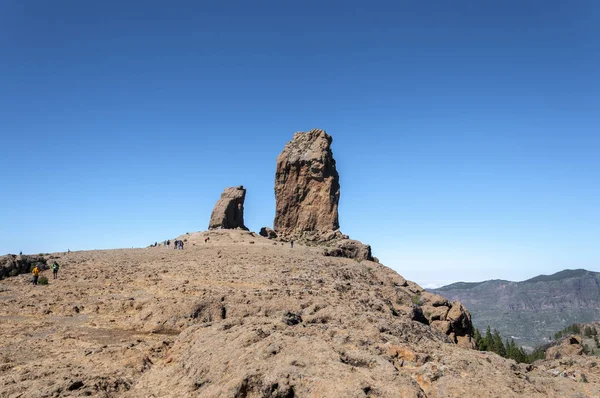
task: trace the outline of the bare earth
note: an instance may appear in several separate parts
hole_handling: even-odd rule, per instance
[[[70,396],[129,397],[552,397],[600,397],[600,371],[594,357],[576,356],[524,365],[492,354],[459,347],[434,328],[409,319],[413,298],[423,290],[393,271],[375,262],[321,256],[323,248],[276,243],[246,231],[226,230],[181,235],[186,250],[158,248],[88,251],[57,255],[62,266],[58,280],[54,281],[50,270],[43,273],[50,279],[50,286],[32,286],[27,275],[0,280],[0,397],[47,397]]]

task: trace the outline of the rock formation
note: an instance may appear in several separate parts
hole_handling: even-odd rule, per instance
[[[241,185],[237,187],[230,187],[225,189],[220,198],[215,205],[212,212],[209,224],[209,229],[217,229],[221,228],[226,229],[233,229],[238,228],[247,230],[244,224],[243,213],[243,208],[246,191]]]
[[[338,257],[352,258],[360,260],[365,260],[374,261],[371,251],[371,246],[367,245],[355,240],[346,239],[342,239],[335,244],[332,248],[325,250],[324,254],[325,256]]]
[[[340,191],[339,178],[331,148],[332,138],[324,130],[314,129],[307,132],[297,132],[291,141],[287,143],[277,160],[275,183],[276,211],[274,222],[274,229],[280,237],[296,238],[304,236],[318,235],[339,229],[338,212],[338,206]]]
[[[262,227],[259,233],[260,236],[266,237],[269,239],[273,239],[277,238],[277,236],[276,232],[272,229],[268,227]]]
[[[48,259],[40,255],[10,255],[0,256],[0,280],[10,276],[16,276],[20,274],[29,274],[35,264],[43,270],[49,268],[47,264]]]
[[[574,335],[570,335],[565,338],[559,344],[549,347],[546,352],[546,359],[550,360],[553,359],[557,359],[579,355],[583,355],[583,348],[582,341],[581,337]]]
[[[417,300],[427,322],[425,323],[430,325],[435,329],[447,335],[451,341],[465,348],[476,348],[473,339],[472,341],[473,329],[470,312],[458,301],[450,303],[448,300],[441,296],[427,292],[422,292]]]

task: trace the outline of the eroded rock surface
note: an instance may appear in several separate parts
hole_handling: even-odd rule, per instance
[[[233,229],[238,228],[248,230],[244,224],[244,203],[246,192],[242,185],[237,187],[230,187],[225,189],[220,198],[215,205],[212,212],[209,224],[209,229]]]
[[[322,247],[296,243],[293,248],[246,231],[224,229],[183,235],[175,239],[186,240],[185,250],[170,250],[165,247],[73,252],[67,255],[54,254],[62,266],[57,280],[50,279],[48,286],[31,286],[28,274],[0,280],[0,397],[84,396],[115,397],[368,397],[600,397],[600,369],[594,357],[578,356],[523,365],[490,353],[460,347],[449,335],[467,324],[460,305],[426,293],[423,289],[385,266],[370,261],[322,256]],[[436,326],[448,321],[448,331]]]
[[[325,250],[324,253],[325,256],[351,258],[359,260],[367,260],[374,261],[371,250],[371,246],[367,245],[355,240],[343,239],[336,242],[333,247]]]
[[[546,359],[558,359],[575,356],[583,354],[583,347],[581,337],[573,335],[569,335],[561,340],[560,344],[555,345],[548,348],[546,352]]]
[[[332,137],[323,130],[315,129],[306,132],[297,132],[291,141],[287,143],[277,160],[275,183],[276,211],[274,222],[274,229],[280,237],[287,237],[291,239],[324,234],[339,229],[338,206],[340,192],[339,177],[331,149]]]

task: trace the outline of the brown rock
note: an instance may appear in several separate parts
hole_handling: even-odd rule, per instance
[[[277,238],[277,233],[272,229],[268,227],[262,227],[259,233],[260,236],[266,237],[269,239],[273,239]]]
[[[79,251],[57,258],[61,266],[60,279],[45,287],[32,287],[27,274],[0,280],[0,397],[106,396],[127,398],[150,397],[297,397],[413,397],[600,397],[600,368],[595,357],[583,355],[536,361],[536,366],[518,365],[493,353],[462,348],[470,339],[448,331],[450,321],[417,322],[411,319],[412,299],[419,293],[424,308],[456,308],[461,319],[458,303],[434,307],[421,287],[382,265],[322,256],[322,247],[301,246],[294,250],[241,230],[217,230],[184,234],[176,239],[188,239],[184,251],[155,248]],[[211,244],[203,244],[209,235]]]
[[[339,177],[331,149],[332,138],[324,130],[314,129],[307,132],[297,132],[291,141],[287,143],[277,160],[275,183],[276,211],[274,222],[274,228],[277,233],[292,238],[308,234],[318,235],[339,229],[338,212],[338,205],[340,192]]]
[[[354,240],[345,239],[337,242],[335,246],[329,249],[325,250],[324,254],[325,256],[338,257],[352,258],[362,260],[366,260],[373,261],[370,245],[366,245],[358,241]]]
[[[226,229],[233,229],[238,228],[247,230],[244,224],[243,213],[243,208],[246,191],[241,185],[237,187],[226,188],[213,209],[209,225],[209,229],[217,229],[221,228]]]
[[[561,344],[548,348],[546,352],[546,359],[550,360],[579,355],[583,355],[583,347],[581,343],[581,338],[574,335],[570,335],[562,340]]]
[[[450,322],[446,321],[433,321],[432,323],[431,321],[431,326],[442,333],[448,335],[450,334],[452,329],[451,328]]]
[[[452,307],[448,313],[447,318],[451,323],[453,330],[457,336],[471,335],[473,327],[471,322],[471,318],[470,314],[466,308],[458,301],[452,302]]]

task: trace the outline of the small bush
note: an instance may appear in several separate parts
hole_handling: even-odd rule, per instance
[[[48,285],[48,278],[44,276],[40,276],[38,280],[38,284],[41,285]]]
[[[17,276],[19,273],[17,269],[14,269],[12,270],[7,274],[11,277]]]
[[[420,294],[418,294],[412,297],[412,303],[416,305],[421,305],[421,298]]]

